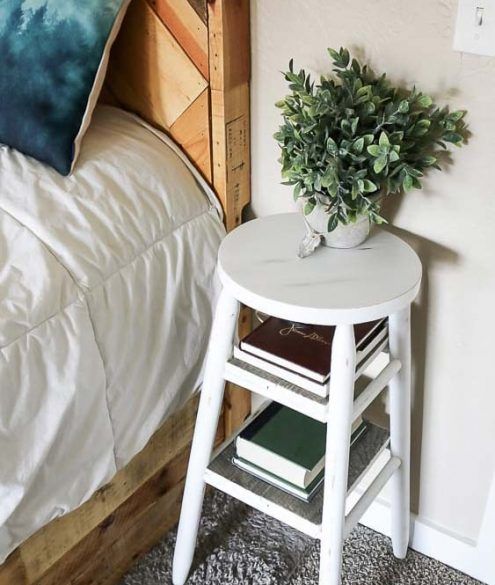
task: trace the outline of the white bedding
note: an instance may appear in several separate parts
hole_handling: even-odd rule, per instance
[[[108,107],[97,109],[73,176],[67,178],[8,148],[0,147],[0,562],[22,541],[52,519],[77,507],[142,449],[157,427],[188,398],[199,383],[216,292],[215,268],[216,252],[224,232],[214,195],[178,154],[172,142],[122,111]]]

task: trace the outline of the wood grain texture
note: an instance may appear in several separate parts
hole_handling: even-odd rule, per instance
[[[198,15],[202,20],[206,25],[207,23],[208,16],[207,5],[207,0],[188,0],[191,5],[195,10]]]
[[[107,82],[112,93],[123,106],[137,113],[150,122],[164,129],[169,128],[209,85],[172,34],[145,0],[133,0],[123,23],[122,29],[112,50],[107,78]]]
[[[250,62],[249,0],[238,0],[220,1],[208,3],[211,112],[212,116],[212,155],[213,185],[224,208],[226,226],[229,231],[241,223],[243,210],[250,200],[250,103],[249,96]],[[251,398],[249,392],[233,385],[228,384],[225,394],[225,416],[227,436],[231,434],[250,413]],[[246,308],[242,308],[240,316],[238,333],[242,336],[249,332],[251,325],[251,312]]]
[[[176,121],[170,128],[169,132],[175,140],[179,143],[196,165],[206,179],[211,183],[212,174],[211,161],[210,128],[211,128],[210,117],[209,91],[206,89],[180,117]]]
[[[188,0],[147,0],[151,5],[162,21],[167,27],[201,73],[206,80],[209,76],[208,53],[208,30],[206,24],[200,17]]]
[[[242,221],[242,211],[250,199],[249,96],[250,63],[249,50],[249,0],[231,0],[227,2],[214,2],[209,4],[210,77],[212,116],[213,183],[226,213],[227,230],[232,229]]]

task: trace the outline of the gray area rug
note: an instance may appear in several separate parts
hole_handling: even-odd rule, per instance
[[[318,581],[319,543],[219,492],[212,492],[206,496],[194,566],[187,585],[316,585]],[[427,557],[410,550],[405,560],[399,561],[393,555],[389,539],[362,526],[358,526],[346,541],[343,562],[343,585],[481,585],[478,581],[457,572]],[[176,532],[172,531],[157,546],[141,559],[122,581],[121,585],[171,585],[171,569]]]

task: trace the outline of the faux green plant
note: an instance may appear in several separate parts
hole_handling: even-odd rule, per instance
[[[448,107],[438,107],[429,96],[414,89],[408,90],[392,86],[384,75],[376,76],[369,67],[360,65],[355,59],[351,59],[347,49],[342,48],[338,51],[328,49],[334,65],[334,76],[322,76],[318,85],[313,82],[310,75],[303,70],[295,73],[292,59],[285,75],[291,93],[275,105],[282,110],[283,123],[274,137],[281,148],[282,175],[285,183],[294,187],[294,199],[302,199],[304,213],[309,215],[316,205],[321,205],[329,215],[328,231],[332,231],[340,223],[349,224],[364,214],[377,224],[386,221],[381,217],[379,203],[384,195],[422,187],[421,178],[432,167],[439,169],[439,152],[447,148],[447,142],[460,147],[464,141],[464,111],[450,111]]]

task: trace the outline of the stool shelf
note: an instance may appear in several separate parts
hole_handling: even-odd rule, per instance
[[[235,466],[232,462],[235,452],[235,438],[221,447],[210,463],[205,473],[205,482],[214,487],[314,538],[320,538],[321,532],[321,521],[323,502],[323,489],[319,490],[310,502],[305,502],[259,479]],[[377,459],[389,445],[389,435],[388,431],[370,423],[366,434],[351,448],[350,453],[348,480],[348,497],[354,489]]]
[[[235,358],[230,358],[225,365],[224,376],[225,380],[291,408],[319,421],[324,422],[328,421],[328,409],[329,401],[328,397],[322,397],[257,367]],[[389,338],[385,338],[374,350],[356,369],[356,380],[360,377],[366,369],[387,346]],[[375,396],[386,387],[390,377],[388,377]]]

